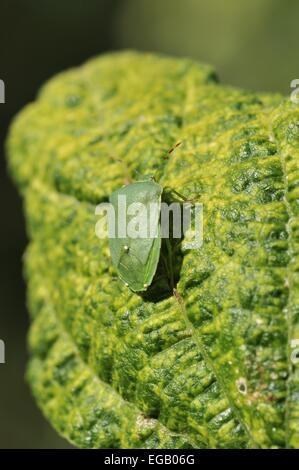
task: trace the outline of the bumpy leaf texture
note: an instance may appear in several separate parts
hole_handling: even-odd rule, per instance
[[[286,98],[253,94],[219,85],[212,69],[192,61],[131,52],[104,55],[50,80],[41,91],[36,102],[26,107],[13,123],[8,141],[9,167],[23,196],[30,242],[25,258],[32,323],[29,340],[31,353],[28,377],[38,404],[56,429],[78,447],[95,448],[186,448],[299,447],[299,375],[297,362],[291,359],[292,347],[299,338],[299,168],[299,107]],[[144,300],[116,280],[109,253],[107,240],[95,237],[95,205],[107,200],[112,191],[124,184],[124,165],[118,160],[123,160],[134,179],[136,169],[140,174],[158,174],[160,183],[202,202],[204,207],[204,240],[202,248],[184,253],[177,289],[186,305],[183,309],[173,296],[159,301]],[[184,142],[167,160],[165,153],[178,141]]]

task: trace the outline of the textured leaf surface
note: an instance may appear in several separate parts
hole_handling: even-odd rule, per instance
[[[25,257],[32,322],[30,337],[31,358],[28,374],[34,395],[43,411],[60,433],[80,447],[299,447],[299,367],[290,362],[291,339],[299,339],[299,270],[298,251],[299,229],[298,180],[299,108],[288,100],[275,96],[259,96],[218,85],[211,68],[188,61],[127,52],[104,56],[52,79],[42,90],[36,103],[30,105],[16,118],[7,143],[11,170],[24,197],[30,243]],[[98,240],[95,235],[95,204],[105,200],[124,183],[123,167],[116,158],[125,160],[133,177],[135,169],[141,174],[159,173],[161,184],[200,200],[204,206],[204,243],[200,251],[192,250],[184,255],[178,287],[185,309],[173,298],[157,302],[144,301],[116,280],[106,240]],[[183,142],[169,160],[163,158],[168,149],[179,140]]]

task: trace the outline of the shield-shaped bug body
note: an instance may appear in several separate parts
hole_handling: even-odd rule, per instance
[[[151,283],[156,272],[159,260],[161,248],[161,234],[160,221],[161,199],[163,188],[152,179],[148,180],[136,182],[125,186],[113,192],[110,197],[110,202],[115,210],[115,237],[109,237],[109,245],[113,264],[116,268],[119,276],[130,289],[135,292],[143,292],[147,290]],[[136,231],[136,225],[139,225],[139,234]],[[143,232],[141,237],[140,232]]]

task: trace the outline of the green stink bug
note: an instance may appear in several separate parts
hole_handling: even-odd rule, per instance
[[[181,204],[172,202],[167,193],[167,188],[163,188],[151,176],[140,181],[128,184],[112,193],[109,200],[113,210],[113,230],[109,232],[109,244],[112,261],[117,270],[119,277],[132,291],[142,293],[153,293],[164,296],[167,292],[173,294],[180,269],[182,256],[178,249],[181,242],[185,235],[186,219],[183,208],[183,217],[181,217]],[[168,210],[162,211],[169,202],[176,207],[178,216],[170,219]],[[142,233],[126,229],[135,224],[137,220]],[[189,201],[175,190],[168,188],[174,194],[184,201]],[[182,143],[178,142],[168,151],[168,156]],[[168,217],[166,224],[164,216],[165,212]]]
[[[114,238],[109,237],[109,245],[113,264],[117,269],[119,276],[133,292],[139,292],[146,291],[150,285],[156,272],[160,256],[161,244],[159,217],[160,216],[161,198],[163,190],[161,186],[153,180],[146,180],[132,183],[113,192],[109,199],[114,209],[116,217],[116,228],[118,232],[126,228],[133,220],[133,216],[129,215],[126,221],[126,227],[120,226],[121,222],[119,216],[120,204],[124,199],[127,206],[139,204],[146,210],[151,209],[151,220],[146,219],[150,225],[151,234],[147,233],[143,238],[132,238],[125,232],[123,237],[118,236]]]

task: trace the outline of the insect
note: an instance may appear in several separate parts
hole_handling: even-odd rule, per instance
[[[119,276],[132,291],[137,292],[146,291],[150,285],[156,272],[160,255],[161,245],[160,229],[159,218],[163,188],[153,180],[139,181],[125,186],[113,192],[110,198],[110,202],[114,208],[116,217],[116,225],[119,219],[119,197],[125,197],[127,207],[136,203],[142,204],[145,210],[151,210],[151,219],[155,226],[150,226],[153,234],[155,231],[155,236],[140,238],[133,238],[129,236],[121,237],[109,238],[109,245],[113,264],[117,269]],[[129,224],[133,217],[128,216],[127,223]]]
[[[160,217],[161,205],[161,201],[163,190],[162,186],[155,181],[153,177],[128,184],[117,190],[112,193],[109,200],[114,209],[115,215],[116,232],[119,233],[120,224],[119,215],[120,210],[119,203],[120,199],[124,198],[127,207],[138,204],[145,210],[145,216],[143,220],[147,230],[146,235],[142,237],[133,237],[126,233],[121,236],[109,237],[109,245],[112,261],[118,272],[119,278],[134,292],[146,292],[151,285],[157,270],[159,260],[162,254],[164,259],[167,273],[172,290],[175,284],[172,263],[172,250],[171,243],[167,238],[165,241],[167,256],[167,261],[161,251],[162,246]],[[126,217],[126,228],[132,221],[133,215]],[[168,153],[171,154],[180,143],[177,143]],[[185,200],[185,198],[175,191],[171,190],[175,193]]]

